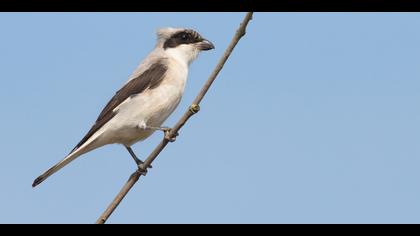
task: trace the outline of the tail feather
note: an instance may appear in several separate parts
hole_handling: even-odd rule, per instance
[[[44,173],[34,180],[32,187],[34,187],[41,183],[53,174],[58,171],[62,168],[81,155],[87,151],[83,150],[80,150],[80,148],[78,149],[73,151],[62,160],[46,171]]]
[[[97,139],[101,134],[101,132],[96,132],[96,133],[83,143],[83,145],[78,144],[65,158],[38,177],[33,181],[32,187],[35,187],[41,183],[50,176],[83,154],[88,152],[101,146],[105,144],[97,141],[99,140]]]
[[[61,161],[49,169],[41,175],[35,179],[32,185],[33,188],[41,183],[50,176],[68,164],[82,154],[76,151],[71,153],[67,156]]]

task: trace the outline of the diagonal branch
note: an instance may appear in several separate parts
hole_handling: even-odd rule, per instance
[[[167,136],[160,142],[144,162],[143,167],[145,169],[149,168],[152,163],[166,146],[170,141],[172,137],[175,137],[178,132],[193,115],[197,113],[200,109],[199,105],[202,100],[212,84],[228,59],[239,40],[244,36],[246,32],[246,28],[249,22],[252,18],[253,12],[248,12],[236,32],[225,52],[219,62],[199,93],[194,100],[192,104],[189,108],[171,130]],[[96,222],[98,224],[104,224],[126,195],[138,180],[144,171],[145,170],[139,169],[134,172],[115,198],[108,207],[99,218]]]

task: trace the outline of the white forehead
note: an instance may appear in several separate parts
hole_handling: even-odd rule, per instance
[[[173,34],[177,32],[183,31],[186,29],[184,28],[173,28],[169,27],[167,28],[161,28],[157,30],[157,36],[159,40],[164,40],[170,38]]]

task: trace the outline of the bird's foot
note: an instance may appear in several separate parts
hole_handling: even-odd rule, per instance
[[[141,160],[137,158],[136,157],[135,161],[139,169],[141,165],[143,168],[144,166],[144,162]],[[148,169],[149,168],[153,168],[152,165],[149,165]]]
[[[164,126],[162,127],[147,126],[143,126],[139,125],[140,128],[147,130],[147,129],[152,130],[159,130],[164,132],[164,138],[170,142],[172,142],[176,141],[176,137],[179,135],[178,132],[172,136],[170,134],[172,130],[172,128]]]
[[[148,171],[144,164],[144,163],[138,165],[138,170],[137,170],[141,175],[146,176]],[[151,166],[148,167],[152,168]]]
[[[170,134],[172,130],[172,128],[166,127],[162,127],[162,129],[161,129],[164,133],[164,138],[170,142],[175,142],[176,140],[176,138],[179,134],[177,131],[176,134],[173,135],[175,136],[171,136]]]

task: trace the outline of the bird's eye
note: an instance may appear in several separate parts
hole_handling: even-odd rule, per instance
[[[189,39],[189,35],[185,33],[181,34],[181,39],[184,40],[188,40]]]

